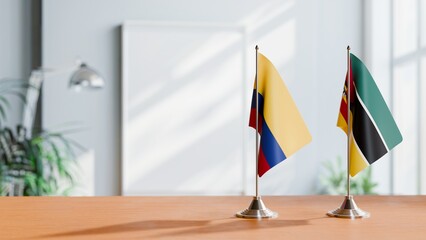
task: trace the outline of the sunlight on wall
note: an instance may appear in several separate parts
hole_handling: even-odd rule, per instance
[[[265,27],[276,19],[281,17],[287,13],[290,9],[294,7],[294,0],[290,0],[288,1],[265,1],[259,5],[257,9],[241,20],[239,23],[247,26],[249,32],[254,32],[252,31],[258,30],[263,27]]]
[[[205,64],[217,55],[227,50],[231,46],[237,44],[241,44],[241,33],[235,33],[235,28],[229,32],[223,33],[218,33],[214,34],[208,38],[205,42],[195,48],[188,51],[186,56],[179,61],[176,66],[172,72],[172,77],[175,79],[183,78],[199,68]],[[222,29],[219,26],[218,29]],[[240,31],[243,31],[242,27]]]

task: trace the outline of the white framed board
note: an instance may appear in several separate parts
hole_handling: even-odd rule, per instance
[[[238,195],[244,193],[246,134],[247,128],[249,101],[246,90],[249,89],[246,73],[246,46],[245,31],[243,27],[218,24],[202,23],[125,22],[122,27],[122,129],[122,195]]]

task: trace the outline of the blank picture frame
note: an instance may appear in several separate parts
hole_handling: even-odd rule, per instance
[[[239,26],[210,23],[177,23],[128,21],[122,25],[122,84],[121,88],[122,186],[122,195],[242,195],[245,187],[245,166],[248,102],[246,65],[246,39],[245,29]]]

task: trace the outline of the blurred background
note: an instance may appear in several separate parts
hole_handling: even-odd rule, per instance
[[[291,195],[340,194],[344,191],[346,159],[346,136],[336,125],[346,70],[346,47],[350,44],[353,53],[366,64],[390,108],[404,138],[402,143],[353,180],[354,192],[360,194],[396,194],[413,195],[426,193],[425,129],[426,117],[426,99],[421,93],[426,91],[426,0],[299,0],[167,1],[129,0],[0,0],[0,66],[2,114],[2,147],[1,151],[3,195],[248,195],[254,194],[255,162],[255,132],[247,126],[255,69],[255,44],[259,45],[260,51],[271,60],[281,74],[312,134],[313,141],[260,178],[260,194],[265,195]],[[75,64],[76,58],[87,62],[105,80],[102,89],[75,91],[69,88],[72,71],[67,67]],[[28,97],[38,90],[29,79],[38,67],[52,68],[48,75],[43,69],[37,79],[42,79],[39,96]],[[21,134],[17,126],[26,122],[26,114],[33,116],[35,125],[25,130],[34,134]]]

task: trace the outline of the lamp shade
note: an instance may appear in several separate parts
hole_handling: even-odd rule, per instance
[[[72,75],[69,84],[70,88],[74,88],[74,89],[78,90],[82,88],[95,89],[99,89],[103,87],[104,85],[104,79],[93,69],[89,67],[84,63],[82,63],[78,68]]]

